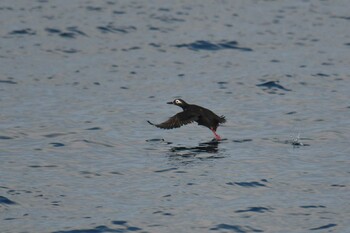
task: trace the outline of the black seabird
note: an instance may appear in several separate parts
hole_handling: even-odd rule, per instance
[[[216,140],[221,140],[221,138],[216,132],[217,127],[221,124],[226,122],[225,116],[219,116],[214,113],[210,110],[200,106],[186,103],[183,99],[176,99],[173,101],[166,104],[173,104],[180,107],[184,110],[169,118],[167,121],[159,124],[154,124],[148,121],[148,123],[162,129],[169,129],[178,128],[184,125],[196,122],[200,125],[207,127],[214,133]]]

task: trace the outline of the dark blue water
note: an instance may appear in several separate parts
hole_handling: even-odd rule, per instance
[[[308,2],[248,1],[135,2],[125,1],[41,1],[25,2],[5,0],[0,2],[0,159],[0,232],[62,232],[69,233],[92,232],[350,232],[349,178],[350,104],[349,2],[345,0]],[[188,102],[209,108],[219,115],[225,115],[228,122],[217,129],[223,140],[219,142],[212,141],[213,135],[208,129],[194,124],[174,130],[162,130],[148,124],[147,119],[158,124],[182,109],[165,103],[181,97]]]

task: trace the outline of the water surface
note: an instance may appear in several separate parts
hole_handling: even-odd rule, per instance
[[[62,233],[97,232],[350,232],[349,177],[350,103],[349,2],[344,0],[307,2],[247,1],[136,2],[92,1],[35,1],[30,4],[6,0],[0,3],[0,65],[1,69],[0,80],[0,206],[1,232],[58,232]],[[181,110],[165,103],[179,97],[210,109],[227,118],[227,123],[219,127],[218,132],[224,140],[216,143],[210,130],[193,124],[176,130],[160,130],[148,124],[147,120],[159,123]]]

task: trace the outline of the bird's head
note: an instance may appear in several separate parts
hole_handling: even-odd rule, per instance
[[[173,104],[183,108],[187,106],[188,106],[188,102],[187,104],[184,100],[180,99],[176,99],[171,102],[167,102],[167,104]]]

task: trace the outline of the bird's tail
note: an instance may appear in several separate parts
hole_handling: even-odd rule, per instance
[[[220,116],[219,123],[225,123],[226,121],[225,116],[221,115],[223,116]]]

